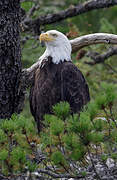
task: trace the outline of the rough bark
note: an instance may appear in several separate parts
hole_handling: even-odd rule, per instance
[[[19,35],[20,31],[19,30],[20,18],[19,13],[20,15],[20,0],[1,0],[0,3],[0,119],[6,118],[10,118],[13,113],[15,112],[19,112],[19,100],[21,95],[19,89],[20,85],[21,69],[21,62],[20,43],[20,39]]]

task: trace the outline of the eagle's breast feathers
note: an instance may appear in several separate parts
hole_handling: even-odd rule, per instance
[[[36,120],[38,124],[38,130],[41,128],[42,124],[43,115],[45,114],[52,113],[52,106],[61,101],[66,101],[70,104],[71,110],[72,112],[77,113],[82,109],[83,105],[85,105],[90,99],[88,86],[82,74],[78,68],[71,62],[65,61],[58,64],[54,64],[52,61],[52,57],[48,56],[48,62],[47,59],[43,61],[43,64],[41,64],[40,69],[37,70],[35,74],[35,80],[34,85],[31,90],[30,97],[30,103],[31,111]]]

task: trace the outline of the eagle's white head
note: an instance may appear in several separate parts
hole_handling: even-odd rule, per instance
[[[49,56],[53,57],[52,58],[53,63],[56,64],[57,64],[62,61],[63,63],[66,59],[66,61],[71,61],[71,46],[70,42],[66,36],[62,33],[58,31],[54,30],[50,30],[50,31],[45,32],[47,33],[42,33],[40,36],[40,41],[44,41],[46,46],[46,49],[44,53],[39,59],[40,61],[41,59],[41,62]]]

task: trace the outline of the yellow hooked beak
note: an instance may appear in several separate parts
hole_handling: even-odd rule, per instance
[[[55,39],[53,38],[48,34],[46,33],[42,33],[39,38],[40,40],[40,42],[45,41],[47,42],[52,41]]]

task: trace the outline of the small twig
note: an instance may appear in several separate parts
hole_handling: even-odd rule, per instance
[[[86,64],[93,65],[100,63],[102,63],[110,57],[114,55],[117,55],[117,47],[115,46],[116,47],[112,47],[108,49],[108,51],[103,54],[100,54],[96,52],[89,51],[86,55],[86,56],[91,58],[93,61],[94,62],[85,62]]]

